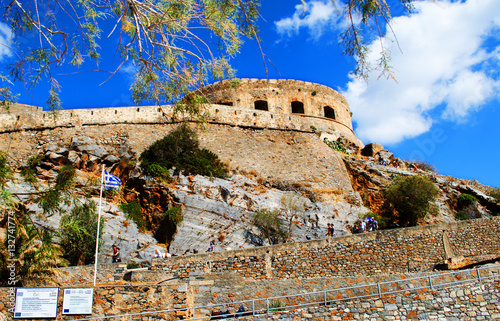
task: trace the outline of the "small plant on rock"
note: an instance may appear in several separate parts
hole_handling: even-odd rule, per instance
[[[135,201],[127,203],[123,203],[119,205],[119,208],[124,212],[127,219],[132,219],[141,230],[144,231],[146,226],[146,223],[143,216],[142,211],[140,204],[136,201]]]
[[[284,311],[285,309],[286,304],[283,301],[276,299],[272,301],[271,301],[269,305],[269,310],[274,312],[277,311]]]
[[[263,209],[253,214],[251,218],[253,222],[262,232],[269,242],[271,244],[276,244],[280,238],[283,238],[286,232],[284,230],[282,222],[279,217],[278,213],[267,209]]]

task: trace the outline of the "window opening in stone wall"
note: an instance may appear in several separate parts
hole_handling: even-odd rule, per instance
[[[91,115],[93,115],[93,111],[91,111]]]
[[[261,110],[268,111],[268,102],[264,100],[256,100],[254,103],[255,109],[257,110]]]
[[[292,109],[292,113],[295,114],[304,114],[304,104],[302,102],[298,101],[293,101],[291,104]]]
[[[137,112],[140,112],[140,108],[137,108]]]
[[[329,106],[325,106],[324,109],[324,116],[325,118],[336,119],[335,116],[335,110]]]
[[[233,106],[233,102],[221,101],[217,102],[217,104],[221,105],[230,106],[232,107]]]
[[[115,114],[117,114],[117,110],[115,110]]]
[[[70,117],[73,117],[73,115],[74,114],[70,113]]]
[[[45,118],[45,114],[43,114],[43,118]]]

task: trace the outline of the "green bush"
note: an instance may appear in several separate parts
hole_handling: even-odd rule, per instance
[[[163,182],[167,182],[170,175],[170,174],[169,170],[160,165],[156,164],[151,164],[148,168],[147,173],[152,176],[158,180]]]
[[[145,220],[144,220],[140,204],[136,201],[135,201],[127,203],[123,203],[119,205],[119,208],[124,212],[127,219],[131,219],[135,222],[139,229],[143,231],[145,230],[146,224]]]
[[[79,265],[88,264],[93,261],[95,253],[96,239],[98,220],[98,215],[96,212],[96,203],[89,199],[85,203],[75,206],[69,215],[64,215],[60,222],[60,231],[61,245],[65,252],[64,257],[69,261],[71,265]],[[100,230],[100,238],[104,227],[104,219],[101,217]]]
[[[254,213],[251,218],[254,224],[263,232],[265,236],[268,240],[270,244],[276,244],[280,238],[285,238],[286,232],[282,222],[279,217],[278,213],[275,211],[271,211],[267,209],[264,209]]]
[[[179,226],[182,222],[184,218],[182,214],[182,210],[178,207],[172,206],[174,207],[169,208],[163,215],[164,219],[169,223],[172,225]]]
[[[458,220],[467,220],[468,218],[467,214],[465,212],[461,211],[456,213],[455,214],[455,218]]]
[[[283,301],[276,299],[272,301],[271,301],[269,305],[269,310],[274,312],[279,311],[284,311],[285,309],[286,304]]]
[[[415,226],[418,220],[425,217],[428,212],[432,209],[431,205],[437,197],[438,190],[432,181],[425,177],[416,176],[396,177],[388,187],[384,190],[383,194],[385,199],[384,206],[390,216],[392,216],[393,220],[398,222],[400,226]]]
[[[337,141],[329,141],[329,140],[325,138],[324,141],[324,143],[334,150],[341,152],[345,154],[350,154],[346,149],[342,143]]]
[[[460,195],[460,196],[457,200],[457,207],[460,209],[465,209],[476,204],[478,201],[476,197],[472,195],[465,193],[464,193]]]
[[[0,183],[4,184],[3,183],[7,180],[6,179],[10,178],[12,174],[12,170],[11,169],[8,165],[8,157],[7,153],[0,151]]]
[[[170,244],[174,238],[174,236],[177,232],[178,227],[182,223],[184,218],[182,214],[182,210],[178,207],[173,206],[169,208],[166,212],[163,213],[163,218],[155,232],[154,236],[160,243]]]
[[[129,262],[128,261],[127,266],[126,268],[129,269],[127,270],[134,269],[140,268],[140,264],[139,264],[135,262]]]
[[[152,175],[151,171],[152,169],[151,165],[156,164],[166,169],[175,167],[193,174],[197,174],[214,177],[226,178],[228,171],[216,154],[206,149],[200,149],[196,134],[192,128],[187,124],[181,124],[180,126],[162,139],[155,142],[140,155],[141,165],[146,174]]]

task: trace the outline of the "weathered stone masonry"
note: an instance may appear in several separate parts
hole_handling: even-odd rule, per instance
[[[215,273],[236,272],[243,277],[259,279],[270,278],[282,279],[338,276],[369,275],[383,273],[402,273],[424,271],[447,259],[443,238],[445,232],[455,255],[471,256],[500,253],[500,217],[494,217],[453,223],[387,230],[333,238],[277,245],[269,247],[202,254],[183,257],[175,257],[168,260],[154,260],[154,265],[165,272],[181,277],[187,276],[192,272]]]
[[[318,131],[327,132],[335,136],[344,138],[361,148],[365,145],[354,135],[349,108],[344,97],[332,89],[322,85],[292,80],[271,80],[243,79],[237,90],[230,87],[229,81],[220,82],[202,89],[213,101],[220,104],[206,105],[206,110],[209,114],[208,122],[216,124],[225,124],[235,126],[284,130],[294,130],[311,132],[313,128]],[[45,111],[40,107],[21,105],[13,105],[8,112],[0,109],[0,133],[27,130],[35,130],[62,127],[71,127],[116,124],[163,124],[172,122],[172,106],[153,106],[119,107],[76,109],[67,109],[59,111],[56,118],[49,112]],[[255,101],[270,100],[267,109],[256,109]],[[227,96],[234,100],[234,104],[228,107]],[[303,106],[298,110],[292,108],[292,104]],[[218,97],[227,97],[223,99]]]

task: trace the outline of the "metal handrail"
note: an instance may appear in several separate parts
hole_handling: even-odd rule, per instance
[[[390,294],[427,289],[435,290],[452,286],[459,286],[466,283],[475,282],[483,282],[490,279],[500,279],[500,274],[493,274],[495,268],[500,268],[500,264],[492,266],[456,271],[439,274],[432,274],[425,276],[374,283],[326,290],[265,298],[215,304],[186,308],[141,312],[130,314],[107,316],[93,317],[81,319],[75,319],[72,321],[83,321],[100,320],[120,318],[127,318],[132,321],[134,317],[164,313],[173,314],[180,312],[192,313],[191,317],[186,318],[183,320],[192,320],[205,319],[211,316],[204,315],[196,316],[196,311],[202,309],[213,309],[219,307],[234,307],[242,305],[250,306],[252,310],[230,313],[226,316],[234,317],[245,315],[259,315],[268,314],[278,311],[314,305],[326,305],[336,302],[373,297],[382,297],[383,295]],[[369,294],[345,296],[330,298],[335,293],[341,293],[345,294],[349,289],[350,291],[363,289],[374,289]],[[291,304],[293,299],[306,296],[316,296],[320,298],[316,301],[312,300],[301,304]],[[442,279],[454,275],[460,275],[459,279],[450,282],[440,283],[434,282],[431,280],[438,278]],[[283,306],[272,307],[273,302],[283,303],[287,302],[291,303]],[[389,285],[396,290],[384,290],[385,285]],[[481,271],[486,271],[492,270],[490,275],[481,274]],[[418,286],[414,287],[415,281],[420,282]]]

